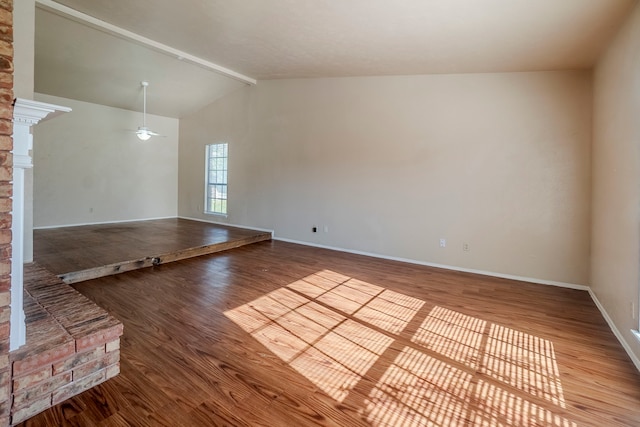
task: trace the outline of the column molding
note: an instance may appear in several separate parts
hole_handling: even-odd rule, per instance
[[[12,253],[10,350],[15,350],[26,342],[26,332],[23,302],[24,227],[24,205],[25,191],[24,178],[25,170],[33,167],[30,151],[33,147],[33,139],[31,127],[43,120],[52,118],[66,112],[70,112],[71,108],[18,98],[14,101],[13,122],[13,180],[12,215]]]

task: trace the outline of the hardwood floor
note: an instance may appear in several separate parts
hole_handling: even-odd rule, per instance
[[[332,426],[640,426],[640,376],[586,292],[441,270],[278,242],[263,242],[226,252],[84,282],[74,287],[124,322],[120,375],[25,422],[23,426],[305,426],[309,425]]]
[[[271,233],[177,218],[129,222],[117,224],[103,224],[34,230],[34,261],[60,277],[68,284],[194,257],[230,249],[259,241],[271,239]]]

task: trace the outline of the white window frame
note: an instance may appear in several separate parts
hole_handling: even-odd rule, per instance
[[[229,143],[213,143],[206,145],[205,162],[205,174],[204,213],[213,215],[228,216],[228,149]],[[218,148],[223,147],[222,155],[219,155]],[[216,159],[220,161],[211,163]],[[220,198],[215,195],[220,193]],[[214,197],[210,196],[214,193]],[[219,205],[216,201],[220,201]]]

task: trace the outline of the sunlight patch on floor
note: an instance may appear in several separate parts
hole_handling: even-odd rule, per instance
[[[565,405],[553,342],[436,305],[427,310],[425,301],[328,270],[322,270],[226,312],[226,316],[337,402],[344,402],[357,388],[362,404],[360,415],[373,426],[407,427],[412,426],[533,426],[576,427],[575,423],[537,404],[535,399],[552,404],[561,412]]]
[[[518,389],[549,401],[563,408],[565,404],[553,345],[550,341],[492,323],[485,350],[481,372]]]
[[[395,426],[464,426],[473,375],[453,367],[412,348],[405,347],[369,395],[365,403],[366,420],[374,425]]]
[[[440,307],[436,306],[431,311],[411,339],[415,343],[423,347],[436,352],[444,356],[464,364],[470,368],[477,369],[480,362],[482,340],[487,322],[482,320]]]

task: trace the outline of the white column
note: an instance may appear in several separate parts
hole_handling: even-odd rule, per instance
[[[24,220],[24,182],[25,170],[33,167],[30,151],[33,146],[33,137],[30,128],[47,117],[51,118],[59,114],[71,111],[71,108],[17,98],[14,104],[13,125],[13,189],[12,212],[12,264],[11,287],[11,315],[10,350],[15,350],[26,342],[26,331],[23,304]]]

